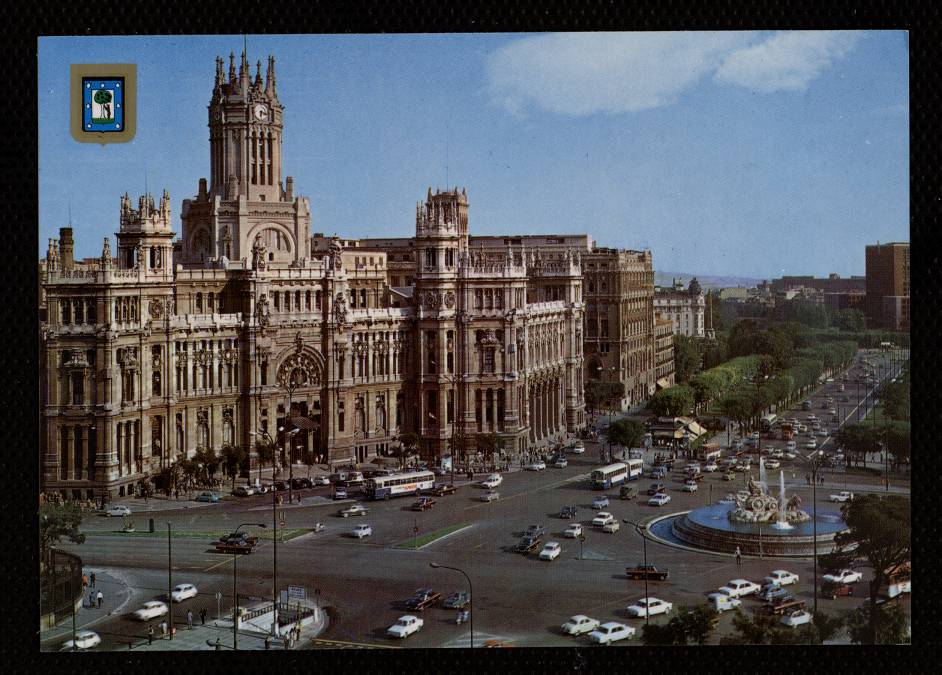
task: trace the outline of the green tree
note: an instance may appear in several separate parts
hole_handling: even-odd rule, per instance
[[[866,454],[880,451],[880,432],[871,425],[863,423],[854,424],[846,424],[838,431],[838,443],[844,450],[847,456],[848,466],[852,460],[858,465],[862,458],[866,467]]]
[[[905,615],[900,607],[894,603],[885,603],[877,606],[870,604],[856,609],[849,613],[846,623],[850,640],[853,644],[877,644],[881,645],[896,644],[908,644],[911,640]],[[876,617],[876,621],[872,621],[872,617]],[[875,633],[873,625],[877,626]]]
[[[613,422],[608,428],[606,434],[609,443],[623,446],[627,448],[640,447],[645,431],[644,426],[639,422],[632,420],[621,419]]]
[[[232,483],[232,488],[234,489],[240,468],[247,459],[247,453],[243,448],[233,445],[226,445],[222,447],[222,459],[227,473],[231,479]]]
[[[700,339],[676,333],[673,337],[673,345],[675,376],[676,383],[686,383],[699,372],[703,357],[703,343]]]
[[[101,89],[96,91],[93,98],[95,102],[102,106],[104,115],[103,119],[112,119],[113,117],[110,104],[113,97],[110,91]]]
[[[911,446],[910,442],[911,426],[910,422],[898,421],[891,421],[883,424],[882,435],[888,453],[892,456],[894,468],[901,463],[908,463],[910,460],[910,450]]]
[[[49,549],[57,544],[61,539],[66,538],[73,543],[82,544],[85,540],[85,535],[79,531],[84,516],[78,506],[72,502],[57,504],[45,500],[40,507],[40,548],[42,561],[47,560]]]
[[[420,442],[418,435],[412,432],[407,432],[400,435],[400,446],[396,455],[399,461],[400,468],[404,465],[406,458],[415,455],[418,450]]]
[[[683,415],[690,411],[694,403],[694,393],[691,387],[684,385],[679,385],[661,390],[655,393],[648,402],[648,407],[654,415],[661,417],[674,417]]]
[[[746,356],[755,353],[754,349],[757,335],[760,331],[759,322],[754,319],[743,319],[736,322],[730,330],[727,342],[729,355],[732,357],[739,356]]]
[[[272,439],[264,436],[257,437],[255,448],[259,465],[262,467],[270,463],[274,472],[275,462],[277,454],[275,445]]]
[[[726,397],[722,400],[720,406],[724,415],[738,424],[741,430],[746,428],[748,421],[752,414],[753,407],[751,397],[738,393]]]
[[[868,644],[880,644],[881,634],[881,614],[877,609],[876,601],[879,590],[887,582],[889,571],[910,560],[911,550],[911,505],[909,499],[901,496],[882,496],[870,494],[857,497],[843,506],[842,511],[849,530],[835,534],[835,542],[839,547],[848,548],[856,545],[856,553],[868,560],[873,569],[873,576],[869,586],[870,595],[867,633],[861,642]]]
[[[851,332],[857,332],[865,330],[865,318],[864,314],[861,310],[849,308],[841,310],[836,314],[834,325],[841,330]]]
[[[502,439],[498,434],[491,432],[489,433],[478,433],[475,437],[475,443],[477,450],[481,452],[483,456],[485,464],[493,463],[495,455],[502,449]]]
[[[702,604],[690,609],[680,606],[675,615],[666,625],[646,624],[642,629],[642,642],[646,645],[684,645],[693,644],[704,645],[717,624],[717,617],[711,608],[706,604]]]
[[[910,417],[910,387],[908,382],[900,382],[894,383],[890,382],[882,386],[880,390],[879,397],[883,404],[886,415],[893,420],[909,421]]]

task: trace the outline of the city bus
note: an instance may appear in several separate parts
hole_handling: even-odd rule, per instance
[[[777,419],[777,415],[773,414],[769,414],[761,417],[761,427],[762,431],[767,433],[771,431],[773,425]]]
[[[435,476],[432,471],[416,471],[418,472],[403,473],[386,476],[376,476],[365,481],[364,488],[365,496],[369,499],[375,500],[401,496],[412,496],[417,495],[421,492],[431,490],[434,486]]]
[[[641,479],[643,472],[643,459],[639,458],[631,458],[624,463],[627,464],[628,470],[627,481],[636,480]]]
[[[623,462],[614,463],[593,471],[590,476],[593,489],[606,489],[623,482],[628,479],[628,465]],[[629,460],[632,461],[640,461],[638,460]]]

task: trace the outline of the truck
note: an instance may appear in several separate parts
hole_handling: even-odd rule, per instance
[[[626,567],[626,576],[632,580],[642,580],[646,579],[652,581],[663,581],[668,578],[669,572],[667,568],[659,569],[653,565],[638,564],[633,567]]]
[[[854,497],[854,493],[849,491],[842,491],[838,493],[830,495],[830,501],[835,502],[847,502],[853,500]]]

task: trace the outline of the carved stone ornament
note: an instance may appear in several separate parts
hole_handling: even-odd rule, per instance
[[[256,235],[252,249],[253,257],[252,268],[259,271],[264,271],[266,268],[266,262],[265,257],[266,251],[266,247],[263,241],[260,233]]]
[[[198,424],[208,424],[208,409],[203,407],[199,407],[197,411],[197,420]]]
[[[160,354],[156,352],[152,354],[152,366],[154,370],[159,370],[161,366],[161,359]]]
[[[223,357],[224,361],[228,363],[232,362],[235,358],[235,351],[230,348],[226,348],[223,352]]]
[[[163,313],[163,303],[160,299],[156,298],[152,298],[149,302],[149,311],[150,317],[154,320],[160,319]]]
[[[201,365],[207,365],[210,360],[210,355],[207,351],[203,350],[199,350],[195,355],[197,362]]]
[[[188,360],[188,356],[186,352],[180,351],[176,353],[176,361],[178,367],[185,367]]]
[[[136,349],[132,347],[129,347],[118,350],[118,361],[126,371],[137,367],[137,362]]]
[[[346,305],[346,296],[341,292],[336,295],[333,309],[335,321],[341,325],[346,323],[346,314],[347,310]]]
[[[81,350],[71,350],[67,361],[65,365],[71,368],[85,368],[89,367],[85,352]]]
[[[488,345],[495,345],[499,342],[493,329],[486,329],[481,339],[481,344]]]
[[[315,386],[320,383],[320,370],[316,362],[309,355],[302,352],[297,352],[288,356],[282,363],[278,370],[277,379],[280,387],[287,389],[300,387]]]
[[[222,412],[223,420],[231,423],[233,420],[233,409],[230,407],[225,407]]]
[[[423,302],[424,306],[428,309],[437,309],[440,305],[440,296],[436,293],[432,291],[426,291],[423,297]]]
[[[451,309],[455,306],[456,302],[456,297],[454,291],[447,291],[444,297],[444,303],[447,308]]]
[[[303,342],[301,331],[297,331],[295,338],[295,349],[296,353],[302,352],[304,347]]]
[[[381,341],[376,343],[374,347],[375,351],[379,354],[386,354],[389,350],[389,344],[385,341]]]
[[[356,341],[353,346],[355,354],[362,354],[366,352],[367,348],[367,344],[363,341]]]
[[[263,327],[267,326],[270,321],[270,313],[269,302],[267,298],[267,294],[262,293],[259,297],[256,304],[256,319],[259,325]]]

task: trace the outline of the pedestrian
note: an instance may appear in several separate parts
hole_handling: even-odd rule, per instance
[[[89,577],[83,573],[82,578],[82,584],[83,590],[89,586]]]
[[[164,638],[166,638],[168,634],[168,625],[166,620],[162,620],[160,624],[163,639]]]
[[[93,571],[90,576],[91,587],[95,588],[96,582],[96,575]]]
[[[739,547],[737,546],[735,550],[735,552],[736,562],[738,566],[741,566],[741,552]]]
[[[193,625],[193,615],[192,610],[188,610],[187,615],[186,614],[188,629],[192,631]]]
[[[201,622],[201,625],[205,625],[205,620],[207,613],[207,612],[206,608],[202,608],[199,613],[200,618]]]
[[[215,650],[219,651],[221,648],[220,638],[217,637],[214,646]]]
[[[101,608],[104,598],[103,594],[101,590],[100,589],[97,593],[97,604],[98,608]]]
[[[90,608],[95,608],[96,603],[95,599],[95,595],[94,591],[89,591],[88,600],[88,605],[86,605]]]
[[[148,642],[149,645],[152,645],[153,642],[154,630],[152,625],[150,625],[147,632]]]
[[[270,650],[271,642],[271,636],[266,634],[266,636],[264,642],[264,646],[265,650]],[[217,641],[218,643],[218,639],[217,637]]]

